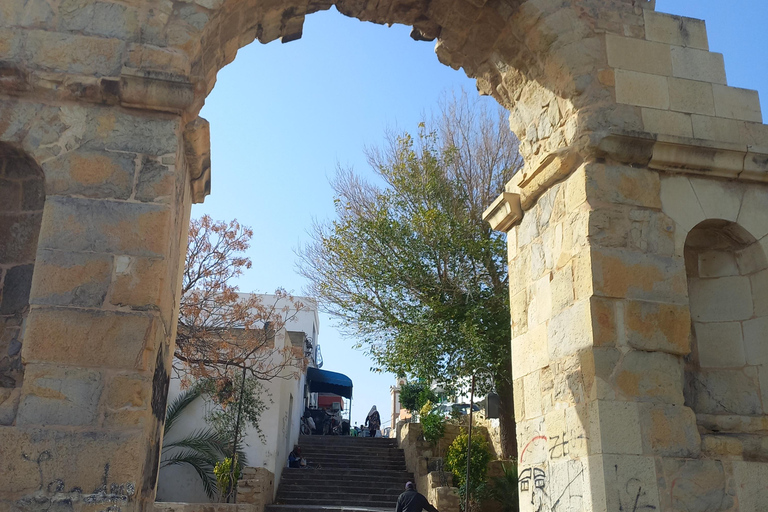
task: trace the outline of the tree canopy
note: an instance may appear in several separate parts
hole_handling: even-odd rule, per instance
[[[320,308],[339,319],[345,332],[359,340],[358,346],[365,348],[379,367],[398,374],[436,382],[448,389],[457,389],[473,373],[480,376],[481,393],[495,387],[500,396],[507,395],[507,418],[501,434],[514,432],[511,404],[511,363],[508,285],[505,236],[492,231],[481,215],[521,164],[516,140],[506,126],[506,112],[481,108],[465,96],[444,102],[439,115],[421,123],[415,136],[408,133],[388,134],[384,146],[365,150],[378,182],[367,181],[350,169],[339,169],[332,183],[336,196],[336,216],[331,222],[314,224],[311,242],[300,249],[300,272],[309,280],[309,292],[320,300]]]

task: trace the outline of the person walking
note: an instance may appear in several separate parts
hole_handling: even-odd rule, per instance
[[[381,423],[380,416],[375,405],[374,405],[369,412],[366,418],[365,423],[366,426],[369,426],[370,437],[376,437],[376,432],[379,428]]]
[[[426,510],[430,512],[439,512],[435,507],[430,504],[425,496],[417,492],[414,483],[410,481],[406,483],[405,490],[398,498],[396,512],[422,512],[422,510]]]

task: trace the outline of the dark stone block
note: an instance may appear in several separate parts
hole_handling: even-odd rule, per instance
[[[0,179],[0,211],[18,211],[21,207],[21,187],[18,182],[5,180]]]
[[[26,180],[23,184],[22,208],[26,211],[39,211],[43,209],[45,198],[45,190],[43,181],[35,179],[36,180]]]
[[[28,305],[34,267],[33,263],[26,265],[22,265],[9,269],[4,280],[2,299],[2,303],[0,303],[0,314],[7,315],[21,313]]]
[[[42,212],[32,214],[0,214],[0,264],[6,264],[33,263],[35,256],[42,218]]]
[[[147,202],[151,202],[163,197],[168,198],[172,196],[174,188],[174,176],[169,167],[145,158],[140,173],[135,197],[140,201]]]

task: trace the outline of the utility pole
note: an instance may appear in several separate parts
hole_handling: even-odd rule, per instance
[[[465,503],[464,512],[470,512],[470,473],[471,451],[472,434],[473,414],[473,406],[475,386],[475,375],[473,371],[471,383],[471,387],[469,409],[469,422],[467,446],[467,464],[465,484]]]

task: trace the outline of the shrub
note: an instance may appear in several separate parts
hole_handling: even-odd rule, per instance
[[[215,465],[214,471],[219,489],[219,495],[224,502],[232,493],[237,481],[240,477],[240,466],[236,464],[233,483],[230,478],[230,475],[232,468],[232,457],[228,457]]]
[[[427,402],[420,410],[421,421],[424,439],[434,445],[436,445],[443,437],[445,433],[445,420],[440,414],[433,412],[433,407],[432,402]]]
[[[465,502],[464,498],[469,491],[469,500],[472,503],[478,503],[487,495],[486,482],[486,477],[489,463],[492,457],[487,441],[481,433],[472,433],[472,449],[469,468],[470,480],[469,490],[466,485],[467,457],[467,446],[468,434],[463,430],[449,447],[445,459],[445,467],[454,475],[454,483],[458,486],[462,501],[462,508]]]

